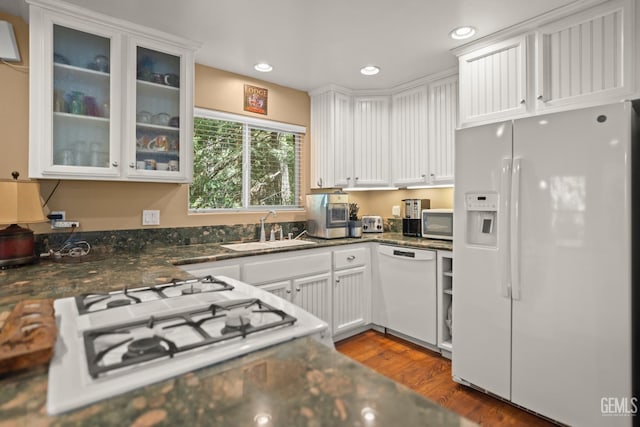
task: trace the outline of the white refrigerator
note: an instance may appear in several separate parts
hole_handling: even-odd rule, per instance
[[[516,120],[459,130],[456,134],[454,216],[453,336],[452,373],[457,382],[475,387],[559,422],[579,426],[630,426],[636,400],[632,400],[631,195],[631,150],[636,116],[629,101],[615,104]]]

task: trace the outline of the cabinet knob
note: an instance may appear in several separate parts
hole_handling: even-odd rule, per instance
[[[359,177],[355,177],[356,182],[358,179],[359,181]]]
[[[526,100],[525,99],[521,99],[520,104],[524,105],[526,102]]]
[[[135,169],[135,164],[134,163],[130,163],[129,167],[133,169],[134,167]]]
[[[291,294],[292,291],[289,289],[287,289],[286,292],[287,294]]]
[[[119,163],[117,161],[113,161],[115,162],[112,162],[112,166],[117,167],[119,166]]]
[[[340,283],[340,279],[336,279],[335,281],[337,285],[338,284]]]
[[[544,97],[542,96],[544,95],[539,95],[537,98],[537,99],[542,101]]]
[[[351,255],[347,257],[347,261],[352,261],[356,259],[356,256],[352,255]]]
[[[296,287],[296,292],[300,292],[302,290],[298,287]]]

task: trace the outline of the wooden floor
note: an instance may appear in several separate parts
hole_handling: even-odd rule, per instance
[[[343,354],[404,385],[431,400],[479,424],[489,426],[552,426],[555,425],[534,415],[480,392],[456,383],[451,379],[451,362],[437,353],[425,349],[395,337],[370,330],[361,334],[336,343],[336,349]]]

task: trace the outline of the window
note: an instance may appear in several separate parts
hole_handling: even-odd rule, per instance
[[[220,209],[281,208],[301,208],[300,162],[302,140],[306,129],[302,127],[264,120],[200,109],[195,109],[194,118],[194,143],[193,182],[190,187],[189,202],[189,209],[200,212]]]

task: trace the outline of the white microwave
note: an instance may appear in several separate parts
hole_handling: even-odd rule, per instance
[[[453,240],[453,209],[423,209],[421,212],[422,237],[425,238]]]

